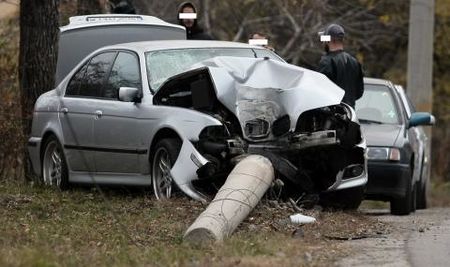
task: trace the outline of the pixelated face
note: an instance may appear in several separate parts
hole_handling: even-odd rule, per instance
[[[186,28],[190,28],[194,26],[195,19],[182,19],[182,23]],[[194,9],[192,7],[188,6],[187,6],[182,9],[182,13],[195,13]]]
[[[252,39],[266,39],[266,37],[257,33],[255,33],[254,35],[253,33]]]

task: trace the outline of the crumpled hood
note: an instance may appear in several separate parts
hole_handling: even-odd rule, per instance
[[[323,74],[282,62],[265,58],[221,57],[215,57],[194,65],[192,69],[207,67],[214,83],[217,97],[226,107],[236,115],[242,124],[249,120],[257,118],[265,118],[270,124],[276,119],[286,114],[290,116],[291,130],[295,129],[298,116],[305,111],[322,107],[340,104],[345,92]]]

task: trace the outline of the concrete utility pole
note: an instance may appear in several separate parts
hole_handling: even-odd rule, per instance
[[[408,54],[407,92],[408,95],[416,107],[418,111],[432,112],[432,79],[434,31],[434,14],[435,0],[410,0],[410,14],[409,31]]]
[[[432,112],[432,80],[433,58],[434,30],[434,15],[435,0],[410,0],[410,16],[409,31],[408,54],[407,93],[411,100],[415,104],[417,111]],[[427,154],[431,157],[431,144],[432,132],[431,127],[426,127],[425,131],[428,137],[426,149],[428,150]],[[430,158],[424,158],[425,161],[432,162]],[[426,176],[430,177],[430,167]]]

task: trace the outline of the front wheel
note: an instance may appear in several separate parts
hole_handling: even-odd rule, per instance
[[[42,177],[44,185],[58,188],[63,191],[69,187],[68,176],[68,169],[66,161],[63,150],[60,144],[57,139],[53,135],[45,141],[44,146],[44,150],[42,156]]]
[[[407,182],[406,189],[406,193],[404,197],[392,199],[390,202],[391,206],[391,214],[396,215],[407,215],[411,212],[412,208],[412,204],[413,198],[412,193],[412,182],[410,177]]]
[[[154,149],[154,153],[151,161],[152,173],[152,180],[153,188],[155,196],[158,200],[163,200],[171,198],[173,192],[174,186],[173,179],[171,175],[170,171],[178,156],[179,152],[181,148],[181,143],[180,139],[170,138],[159,140]]]

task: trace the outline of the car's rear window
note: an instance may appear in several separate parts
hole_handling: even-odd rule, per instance
[[[363,123],[367,122],[368,123],[393,124],[400,124],[400,118],[397,106],[392,92],[389,87],[383,85],[379,85],[365,84],[365,88],[363,96],[356,102],[355,108],[358,119]]]
[[[181,73],[187,70],[191,66],[204,60],[215,57],[222,56],[247,57],[251,58],[266,57],[276,60],[281,61],[279,57],[271,51],[264,49],[238,48],[194,48],[190,49],[181,49],[163,50],[148,52],[146,54],[146,64],[150,88],[154,91],[157,91],[164,81],[173,76]]]

